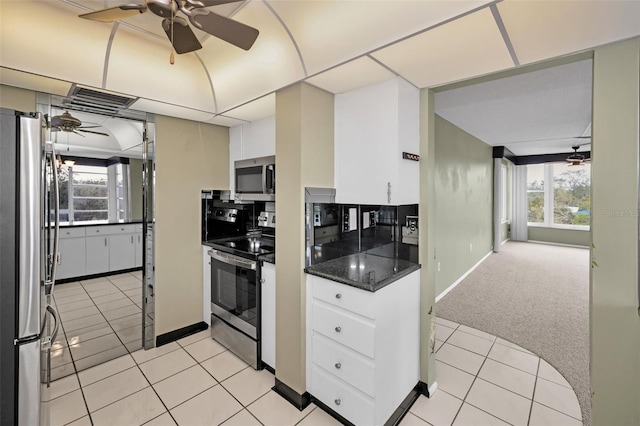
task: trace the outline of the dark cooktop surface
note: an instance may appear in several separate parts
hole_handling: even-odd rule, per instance
[[[256,257],[259,255],[269,254],[275,252],[275,242],[274,238],[264,237],[251,238],[245,236],[223,239],[209,241],[208,244],[230,253],[247,257]]]

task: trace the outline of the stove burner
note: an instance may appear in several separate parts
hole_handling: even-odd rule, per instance
[[[210,243],[223,248],[231,249],[230,252],[237,255],[248,257],[254,257],[260,255],[269,254],[275,251],[274,243],[273,239],[261,237],[261,238],[243,236],[225,240],[213,241]]]

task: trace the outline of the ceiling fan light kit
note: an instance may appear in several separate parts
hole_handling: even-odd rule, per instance
[[[175,52],[179,54],[188,53],[202,48],[202,46],[185,18],[176,15],[180,12],[185,15],[192,26],[202,31],[221,39],[242,49],[249,50],[255,42],[259,34],[259,30],[211,11],[208,7],[229,3],[233,3],[242,0],[145,0],[145,4],[128,4],[78,15],[82,18],[107,23],[121,20],[149,11],[158,16],[164,18],[161,24],[164,31],[174,48]]]

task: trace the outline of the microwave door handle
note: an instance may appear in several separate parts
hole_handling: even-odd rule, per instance
[[[263,167],[262,174],[262,193],[265,194],[267,193],[267,175],[268,165],[266,164],[261,167]]]

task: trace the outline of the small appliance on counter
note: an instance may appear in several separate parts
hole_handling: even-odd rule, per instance
[[[275,156],[268,156],[244,160],[239,160],[234,162],[235,174],[235,199],[239,201],[247,200],[256,201],[275,201],[275,188],[276,184],[275,167]]]

